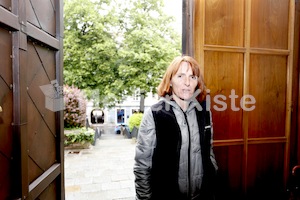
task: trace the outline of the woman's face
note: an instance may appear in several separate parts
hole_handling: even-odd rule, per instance
[[[198,83],[198,77],[194,75],[190,65],[188,62],[182,62],[176,74],[172,77],[171,82],[173,93],[173,97],[174,95],[174,94],[180,98],[181,99],[187,100],[191,98],[193,95],[195,91],[196,87]]]

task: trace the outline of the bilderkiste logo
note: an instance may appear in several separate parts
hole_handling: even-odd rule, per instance
[[[56,80],[52,80],[50,83],[50,84],[40,86],[40,88],[44,94],[45,96],[45,107],[49,110],[54,111],[52,112],[60,111],[65,109],[64,103],[63,92],[63,86],[59,86],[58,81]]]
[[[234,89],[232,89],[230,95],[227,96],[222,94],[216,94],[211,100],[211,96],[209,95],[206,96],[206,110],[211,110],[212,108],[216,111],[224,111],[228,109],[227,98],[231,99],[230,100],[230,104],[229,106],[232,111],[238,111],[241,109],[245,111],[253,111],[256,107],[255,105],[256,101],[255,97],[249,94],[244,95],[240,98],[239,107],[236,103],[236,100],[240,97],[236,93]],[[45,107],[50,110],[54,112],[66,109],[65,108],[63,94],[63,86],[59,86],[58,81],[53,79],[49,84],[40,86],[41,89],[45,96]],[[196,97],[201,93],[201,89],[197,89],[193,94],[191,98],[184,100],[187,102],[192,102],[190,101],[196,102],[196,108],[200,111],[204,110],[198,101],[197,101]],[[165,101],[170,101],[173,99],[173,95],[166,95],[164,98]],[[156,112],[162,109],[161,105],[156,107],[152,107]],[[165,109],[168,110],[170,109],[170,104],[165,104]],[[206,93],[210,94],[210,90],[206,89]],[[215,103],[214,104],[211,109],[211,102]]]
[[[230,109],[233,111],[238,111],[241,109],[245,111],[253,111],[255,108],[256,100],[254,96],[250,94],[246,94],[241,97],[239,103],[239,107],[237,103],[236,105],[236,99],[237,101],[239,97],[236,93],[234,89],[233,88],[228,96],[228,97],[230,100]],[[213,98],[212,100],[214,103],[213,109],[217,111],[224,111],[228,109],[228,106],[226,102],[227,98],[227,96],[222,94],[216,94]],[[207,89],[207,93],[210,93],[210,91],[211,90]],[[207,98],[211,98],[209,94],[207,97]],[[208,110],[210,110],[210,104]],[[211,99],[208,100],[211,101]]]
[[[238,107],[236,104],[236,100],[240,97],[236,94],[234,89],[232,89],[230,95],[227,95],[230,100],[230,109],[233,111],[238,111],[241,109],[245,111],[252,111],[254,110],[256,106],[255,105],[256,101],[255,97],[249,94],[244,95],[240,98],[239,105]],[[206,110],[210,110],[213,108],[216,111],[224,111],[228,109],[227,100],[227,96],[225,95],[221,94],[217,94],[211,99],[211,95],[206,95],[206,104],[205,108]],[[193,94],[191,98],[184,100],[188,103],[192,101],[196,103],[196,106],[197,110],[202,111],[203,109],[202,107],[196,98],[201,92],[201,90],[197,89]],[[173,95],[166,95],[164,98],[165,101],[170,101],[173,99]],[[158,111],[162,109],[162,105],[158,105],[158,106],[151,108],[157,111]],[[167,111],[170,110],[170,104],[165,104],[165,108]],[[210,90],[206,89],[206,93],[210,94]],[[212,108],[211,109],[211,100],[214,104]]]

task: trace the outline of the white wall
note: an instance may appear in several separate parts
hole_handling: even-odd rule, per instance
[[[126,100],[112,108],[109,109],[107,108],[104,109],[104,124],[111,125],[116,125],[117,123],[117,109],[124,109],[125,111],[124,119],[125,121],[124,123],[128,124],[128,120],[129,118],[132,114],[132,110],[135,109],[139,109],[140,107],[140,100],[135,100],[130,96],[126,98]],[[151,94],[153,93],[148,93],[146,97],[145,96],[144,106],[144,110],[148,109],[150,107],[157,102],[158,102],[158,98],[157,94],[153,95]],[[90,120],[91,112],[92,110],[96,108],[97,107],[93,107],[93,102],[89,102],[87,103],[86,114],[87,114],[89,119],[89,123],[91,123],[91,118]]]

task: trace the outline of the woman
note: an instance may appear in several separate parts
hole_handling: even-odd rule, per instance
[[[137,141],[134,169],[136,192],[136,199],[149,199],[154,200],[161,199],[166,200],[213,199],[212,188],[212,184],[217,168],[212,146],[212,130],[205,129],[205,126],[210,124],[210,112],[206,112],[205,95],[206,97],[205,87],[197,61],[191,57],[187,56],[180,56],[175,58],[167,69],[161,82],[158,88],[158,94],[161,98],[160,101],[145,112],[140,126]]]

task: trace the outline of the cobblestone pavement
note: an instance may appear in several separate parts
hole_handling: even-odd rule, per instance
[[[135,140],[126,138],[122,135],[118,135],[114,133],[113,126],[111,129],[107,129],[96,142],[95,146],[91,146],[89,149],[75,150],[65,150],[65,194],[66,200],[134,200],[135,193],[134,186],[133,164],[135,149]]]

